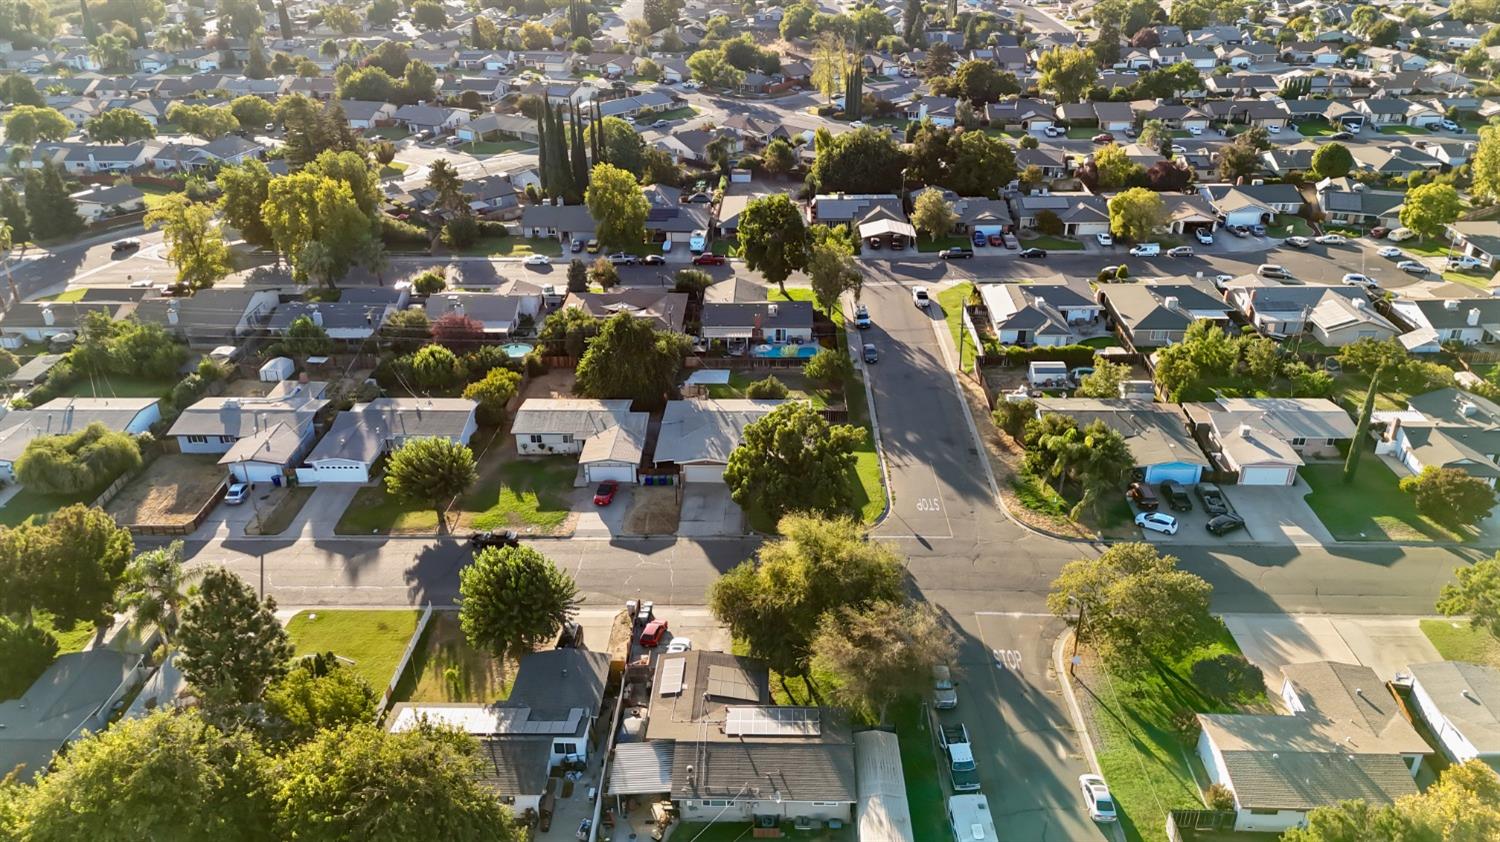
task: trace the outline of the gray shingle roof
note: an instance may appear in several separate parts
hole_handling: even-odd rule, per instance
[[[679,743],[673,757],[672,794],[673,798],[730,798],[744,791],[740,798],[756,800],[778,798],[782,800],[852,802],[856,801],[856,780],[853,744],[721,742]]]
[[[1410,665],[1409,670],[1441,712],[1481,754],[1500,753],[1500,669],[1471,663],[1446,661],[1442,662]]]
[[[1385,804],[1418,791],[1406,764],[1399,755],[1346,755],[1335,752],[1291,751],[1224,751],[1224,759],[1239,805],[1244,808],[1304,810],[1333,805],[1343,800],[1360,799],[1375,804]]]

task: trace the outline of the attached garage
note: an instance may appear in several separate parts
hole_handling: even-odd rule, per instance
[[[1154,484],[1169,480],[1185,485],[1196,485],[1200,480],[1204,465],[1182,462],[1173,462],[1153,465],[1145,467],[1145,481]]]
[[[1296,470],[1295,466],[1271,465],[1247,467],[1241,470],[1239,478],[1239,485],[1282,486],[1289,486],[1295,483]]]
[[[370,465],[361,461],[355,460],[330,458],[307,462],[307,466],[297,468],[297,476],[300,483],[307,484],[333,484],[340,483],[365,484],[370,481]]]
[[[584,478],[591,483],[595,483],[607,480],[612,480],[623,483],[636,483],[636,465],[619,462],[599,462],[584,465]]]
[[[682,465],[682,481],[688,483],[723,483],[725,466],[720,464],[700,464],[696,465]]]

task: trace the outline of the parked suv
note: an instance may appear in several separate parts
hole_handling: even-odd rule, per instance
[[[1159,507],[1159,498],[1147,482],[1135,482],[1130,485],[1126,497],[1139,508],[1145,511],[1156,511]]]
[[[1161,496],[1165,499],[1172,510],[1181,512],[1192,511],[1191,499],[1180,484],[1172,480],[1166,480],[1160,483]]]
[[[1202,505],[1205,512],[1211,516],[1229,513],[1229,506],[1218,486],[1210,483],[1198,483],[1194,490]]]

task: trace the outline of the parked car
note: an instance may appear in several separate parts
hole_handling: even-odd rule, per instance
[[[1287,279],[1292,277],[1285,267],[1277,264],[1263,264],[1257,267],[1256,273],[1262,277],[1276,279]]]
[[[727,262],[723,256],[708,252],[693,257],[692,263],[695,265],[703,265],[716,266],[725,265]]]
[[[1191,246],[1178,246],[1172,248],[1167,251],[1167,255],[1174,258],[1191,257],[1195,254]]]
[[[1059,127],[1050,125],[1043,128],[1043,135],[1049,138],[1055,138],[1064,136],[1067,133]]]
[[[249,486],[247,483],[235,481],[230,483],[226,491],[224,502],[229,505],[238,505],[243,503],[247,499],[249,492]]]
[[[666,264],[666,260],[662,255],[656,254],[650,254],[652,255],[647,255],[640,260],[643,265],[660,266]]]
[[[1142,512],[1137,514],[1134,521],[1137,526],[1151,531],[1155,531],[1170,535],[1175,535],[1179,528],[1177,519],[1170,515],[1158,512]]]
[[[555,649],[582,648],[584,632],[581,624],[571,620],[564,622],[555,646]]]
[[[670,122],[664,119],[657,119],[651,123],[650,127],[654,129],[663,129],[670,126]]]
[[[1348,242],[1347,238],[1343,234],[1330,233],[1317,236],[1314,238],[1316,242],[1326,245],[1342,245]]]
[[[1005,239],[1003,234],[998,233],[989,235],[988,240],[988,245],[992,247],[1000,247],[1005,245]]]
[[[487,530],[473,533],[470,537],[470,546],[474,553],[489,548],[515,547],[519,545],[519,539],[517,533],[512,530]]]
[[[1244,238],[1248,236],[1248,229],[1240,225],[1226,226],[1232,235],[1238,238]]]
[[[876,345],[870,342],[863,342],[862,360],[867,364],[874,364],[878,363],[879,354]]]
[[[1352,132],[1344,131],[1340,131],[1329,135],[1329,140],[1345,141],[1354,139],[1354,135]]]
[[[1161,251],[1160,244],[1156,243],[1143,243],[1132,247],[1128,253],[1133,256],[1154,256],[1159,255]]]
[[[639,260],[637,256],[633,254],[622,252],[617,252],[607,256],[608,261],[615,266],[626,265],[633,265],[637,264]]]
[[[1114,802],[1105,781],[1100,775],[1086,774],[1079,777],[1079,782],[1084,797],[1086,806],[1092,819],[1098,822],[1113,822],[1118,819]]]
[[[1159,507],[1159,498],[1149,484],[1145,482],[1133,482],[1127,490],[1127,498],[1143,511],[1156,511]]]
[[[1285,241],[1287,245],[1301,249],[1306,249],[1310,247],[1312,240],[1304,236],[1290,236]]]
[[[141,244],[139,240],[134,238],[127,238],[115,242],[112,246],[112,252],[116,253],[129,250],[138,249]]]
[[[551,261],[550,257],[544,254],[532,254],[524,259],[523,264],[527,266],[545,266],[550,265]]]
[[[1096,240],[1100,246],[1108,247],[1113,245],[1112,234],[1102,232],[1095,235]]]
[[[1443,119],[1439,125],[1444,130],[1455,133],[1459,133],[1463,131],[1461,125],[1450,119]]]
[[[1265,225],[1259,224],[1250,226],[1250,233],[1257,237],[1262,237],[1266,236],[1267,230]]]
[[[1482,264],[1480,260],[1468,255],[1461,255],[1457,256],[1450,256],[1446,261],[1447,268],[1454,269],[1472,269],[1479,268]]]
[[[1217,515],[1229,513],[1229,506],[1218,486],[1211,483],[1200,483],[1195,486],[1194,491],[1201,503],[1205,512],[1210,515]]]
[[[1390,231],[1385,237],[1392,242],[1402,242],[1414,238],[1417,234],[1409,228],[1401,227]]]
[[[663,619],[654,619],[646,623],[641,633],[639,642],[643,648],[654,648],[660,644],[663,636],[668,629],[669,625],[668,621]]]
[[[1132,139],[1138,137],[1139,131],[1132,125],[1127,127],[1124,131],[1125,136]]]
[[[1244,519],[1235,514],[1227,513],[1211,518],[1205,525],[1206,530],[1212,534],[1219,536],[1244,528],[1245,524]]]
[[[1164,480],[1159,485],[1161,496],[1165,498],[1170,508],[1175,511],[1184,512],[1192,510],[1191,499],[1183,487],[1177,482],[1173,480]]]
[[[958,699],[950,668],[944,664],[937,664],[932,667],[933,685],[933,707],[942,710],[953,709],[957,707]]]
[[[939,251],[938,258],[946,260],[970,258],[974,256],[973,248],[963,247],[952,247]]]
[[[1194,136],[1198,136],[1203,134],[1203,128],[1199,126],[1194,125],[1189,127],[1188,130],[1189,134]]]
[[[598,253],[600,249],[600,244],[598,240],[591,238],[586,242],[586,251],[591,254]]]
[[[925,286],[917,286],[912,289],[912,295],[915,306],[925,310],[930,306],[931,299]]]
[[[981,232],[975,231],[971,237],[971,241],[975,247],[984,247],[988,242],[988,238]]]
[[[577,253],[581,252],[584,246],[584,242],[579,238],[572,238],[570,242],[570,251],[573,253]]]
[[[1396,264],[1397,268],[1414,275],[1424,275],[1430,271],[1425,264],[1415,260],[1403,260]]]
[[[687,652],[692,649],[692,643],[691,639],[683,637],[673,637],[669,643],[666,650],[666,654],[678,654]]]
[[[863,304],[857,304],[855,310],[855,324],[858,329],[867,329],[872,326],[872,321],[869,315],[867,306]]]
[[[1400,248],[1393,246],[1385,246],[1377,249],[1377,255],[1384,258],[1400,258],[1405,256],[1403,252]]]
[[[445,144],[449,147],[458,147],[463,143],[462,139],[456,136],[454,136],[445,140]]]
[[[611,504],[618,491],[618,482],[611,480],[606,480],[597,487],[593,499],[593,503],[598,506],[607,506]]]
[[[1205,228],[1195,229],[1195,236],[1200,244],[1209,245],[1214,243],[1214,236],[1212,230]]]
[[[1045,259],[1047,256],[1047,250],[1035,247],[1029,247],[1021,250],[1017,256],[1024,259]]]
[[[1114,138],[1112,134],[1107,132],[1101,132],[1092,137],[1092,141],[1095,143],[1107,144],[1113,142]]]

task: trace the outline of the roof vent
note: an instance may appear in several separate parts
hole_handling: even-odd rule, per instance
[[[1180,301],[1178,297],[1174,296],[1167,296],[1164,300],[1163,304],[1166,309],[1175,311],[1180,309]]]
[[[1443,305],[1445,310],[1452,312],[1456,312],[1459,308],[1459,302],[1453,299],[1449,299],[1444,301]]]

